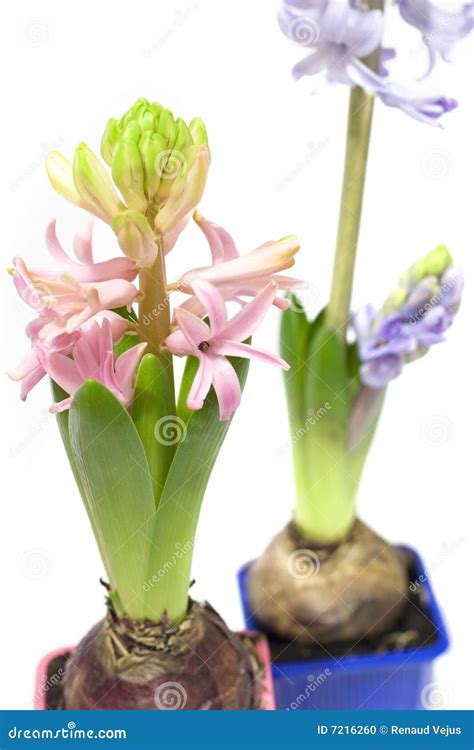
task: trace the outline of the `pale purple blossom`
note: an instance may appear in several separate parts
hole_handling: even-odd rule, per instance
[[[298,45],[312,51],[294,66],[293,73],[296,79],[325,72],[328,82],[361,87],[379,98],[388,106],[397,107],[412,117],[428,124],[439,125],[439,117],[457,107],[457,101],[438,92],[429,92],[417,84],[407,86],[397,82],[389,73],[387,63],[397,56],[395,50],[382,47],[384,27],[384,15],[381,10],[368,10],[355,0],[284,0],[278,18],[281,29],[289,39]],[[435,0],[398,0],[399,10],[405,21],[419,29],[430,56],[428,72],[432,70],[436,57],[447,60],[455,42],[464,37],[472,30],[472,1],[465,5],[458,12],[441,10]],[[381,57],[378,71],[373,71],[362,61],[381,46]]]
[[[443,274],[438,282],[432,277],[422,279],[409,290],[405,300],[398,309],[387,314],[383,310],[377,311],[370,305],[363,306],[353,317],[353,326],[356,336],[360,363],[360,377],[362,383],[370,388],[379,389],[384,387],[401,373],[404,364],[420,357],[433,345],[444,341],[446,330],[450,327],[459,308],[463,286],[463,275],[451,266]]]

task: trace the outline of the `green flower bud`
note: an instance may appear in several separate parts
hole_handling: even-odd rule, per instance
[[[410,288],[417,284],[426,276],[434,276],[439,279],[447,268],[453,264],[452,256],[445,245],[439,245],[426,255],[419,261],[411,266],[402,276],[400,280],[400,285],[405,287]]]
[[[151,103],[142,97],[118,120],[113,119],[108,122],[103,136],[101,150],[104,160],[111,166],[113,179],[129,208],[144,214],[152,222],[159,211],[163,208],[170,196],[174,182],[185,177],[192,164],[196,147],[207,148],[207,133],[204,125],[199,118],[194,118],[189,126],[180,118],[174,119],[172,112],[158,103]]]
[[[189,130],[193,141],[195,145],[200,146],[208,146],[208,140],[207,131],[204,123],[200,118],[196,117],[191,122],[189,126]]]
[[[108,122],[101,141],[101,153],[102,157],[107,164],[111,167],[113,156],[114,148],[117,142],[118,132],[117,122],[112,117]]]
[[[81,201],[82,206],[108,223],[112,223],[113,217],[126,208],[119,199],[108,175],[101,163],[85,143],[81,143],[76,149],[74,156],[72,171],[74,184]]]
[[[154,234],[145,216],[138,212],[131,210],[127,210],[115,217],[112,223],[112,227],[117,237],[120,246],[125,255],[137,261],[138,267],[147,267],[151,266],[156,258],[157,252],[157,246],[155,242]]]
[[[112,164],[112,176],[115,183],[119,189],[126,203],[130,208],[143,213],[146,212],[148,202],[144,193],[144,171],[139,149],[137,143],[130,138],[121,140],[118,145],[114,153]]]
[[[159,154],[166,149],[166,144],[163,138],[158,134],[151,131],[146,131],[142,136],[139,143],[139,148],[144,169],[144,178],[145,194],[149,204],[153,204],[159,187],[161,178],[155,168],[156,160]]]

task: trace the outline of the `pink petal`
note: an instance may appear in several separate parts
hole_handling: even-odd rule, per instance
[[[113,309],[121,307],[128,307],[137,299],[138,292],[135,286],[126,280],[119,278],[101,282],[93,285],[97,292],[101,309]]]
[[[93,264],[92,240],[94,221],[95,220],[91,217],[84,226],[83,229],[78,231],[75,236],[73,246],[75,255],[80,262],[87,265]]]
[[[227,356],[243,357],[279,366],[286,370],[290,369],[289,365],[280,357],[271,353],[243,343],[225,340],[221,340],[212,343],[212,352]]]
[[[16,371],[7,370],[7,374],[9,378],[15,381],[19,381],[26,377],[29,373],[40,365],[40,361],[38,356],[38,352],[36,348],[32,348],[23,358],[19,364]]]
[[[168,336],[164,342],[164,346],[173,354],[180,357],[190,355],[196,356],[196,348],[194,344],[190,345],[187,338],[183,334],[182,330],[177,329]]]
[[[252,300],[241,309],[226,325],[219,335],[220,340],[226,339],[240,342],[251,336],[265,316],[274,301],[277,291],[277,284],[272,281]]]
[[[60,266],[68,266],[71,262],[58,240],[56,232],[56,220],[52,219],[47,227],[45,237],[47,247],[49,252],[52,257]]]
[[[54,414],[62,412],[70,408],[72,404],[73,398],[69,397],[59,402],[54,403],[49,407],[49,411]]]
[[[87,321],[80,329],[84,332],[88,332],[91,326],[98,322],[99,326],[105,318],[110,324],[113,341],[116,342],[121,339],[126,330],[132,327],[130,323],[120,315],[109,310],[104,310],[99,312],[92,318]]]
[[[267,243],[247,254],[222,263],[207,267],[195,269],[183,275],[177,283],[181,291],[188,291],[191,283],[196,277],[210,282],[218,286],[231,284],[238,287],[245,281],[253,280],[262,276],[269,276],[294,265],[294,256],[299,248],[295,237],[289,237],[276,242]]]
[[[210,283],[197,279],[191,283],[192,289],[209,316],[211,332],[211,336],[216,336],[225,325],[227,321],[227,310],[223,299],[220,293]]]
[[[83,381],[78,371],[76,364],[71,358],[59,353],[46,353],[41,357],[44,368],[50,377],[66,392],[73,395],[81,385]]]
[[[212,383],[219,403],[219,421],[227,421],[240,404],[241,396],[240,382],[234,369],[228,360],[219,355],[209,355],[212,361],[213,371]]]
[[[176,312],[176,319],[181,330],[189,345],[194,354],[198,349],[198,347],[201,342],[209,340],[211,337],[211,331],[205,322],[185,310],[177,309]],[[166,340],[168,341],[170,337]]]
[[[235,244],[230,234],[222,227],[208,220],[197,210],[194,214],[194,220],[206,236],[210,247],[213,265],[239,257]]]
[[[126,404],[130,402],[133,395],[133,381],[136,369],[147,347],[147,342],[136,344],[118,357],[115,364],[115,370],[118,382],[122,391]]]
[[[44,377],[46,373],[42,365],[38,365],[37,367],[32,370],[26,375],[22,381],[20,395],[21,400],[25,400],[28,394],[33,387]]]
[[[211,358],[205,355],[201,355],[199,367],[190,389],[186,403],[188,408],[193,410],[197,410],[201,409],[211,386],[213,378],[213,364]]]

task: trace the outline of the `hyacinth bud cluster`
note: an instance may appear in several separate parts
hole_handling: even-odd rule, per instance
[[[101,141],[101,156],[110,169],[110,174],[102,163],[84,142],[75,149],[72,165],[64,156],[54,151],[48,156],[46,165],[51,183],[62,196],[112,225],[123,251],[130,257],[144,259],[141,265],[151,265],[156,255],[155,243],[160,240],[166,253],[172,248],[179,234],[191,217],[203,194],[210,162],[206,129],[200,118],[193,118],[188,127],[182,118],[175,119],[170,110],[141,98],[119,119],[111,118],[108,122]]]
[[[371,305],[367,305],[356,313],[353,320],[361,363],[360,376],[364,385],[373,388],[382,388],[399,375],[405,363],[410,362],[424,355],[432,345],[443,341],[446,330],[450,327],[459,308],[463,286],[463,275],[453,267],[451,255],[445,246],[440,245],[408,269],[401,277],[398,286],[387,298],[381,310],[377,312]]]

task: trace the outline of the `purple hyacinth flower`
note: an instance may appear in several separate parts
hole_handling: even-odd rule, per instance
[[[403,365],[424,355],[431,346],[445,341],[445,333],[452,323],[460,304],[463,285],[462,275],[451,266],[443,269],[443,263],[451,262],[449,254],[445,248],[439,247],[402,277],[402,285],[388,300],[389,312],[379,311],[367,304],[354,314],[352,323],[356,338],[360,361],[360,376],[362,384],[373,389],[383,388],[401,373]],[[394,299],[400,301],[396,309],[392,309]],[[419,277],[420,270],[427,275]]]
[[[474,29],[474,2],[470,1],[464,5],[454,4],[452,9],[444,8],[435,0],[398,0],[399,11],[405,21],[418,29],[421,33],[429,55],[429,65],[424,77],[430,74],[436,62],[438,56],[444,61],[449,62],[452,50],[456,43],[468,35]]]
[[[402,86],[390,77],[387,63],[396,56],[396,50],[381,47],[380,69],[374,73],[362,60],[381,46],[384,27],[384,16],[381,10],[366,10],[355,0],[283,0],[278,19],[281,30],[294,43],[313,51],[293,67],[293,74],[296,79],[321,73],[325,73],[329,82],[361,87],[381,100],[385,105],[397,108],[414,118],[431,125],[438,125],[442,115],[453,110],[458,105],[455,100],[437,93],[428,94],[415,85],[414,87]],[[401,16],[422,31],[425,43],[433,55],[448,59],[448,53],[456,41],[464,37],[472,28],[469,11],[473,3],[468,4],[458,18],[454,13],[440,10],[432,0],[398,0]],[[423,18],[424,8],[429,11],[428,16]]]

